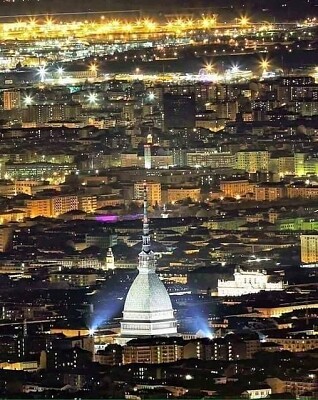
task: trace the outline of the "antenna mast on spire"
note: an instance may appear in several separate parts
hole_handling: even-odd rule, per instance
[[[148,206],[147,195],[147,184],[145,180],[144,183],[143,203],[143,232],[142,249],[145,253],[149,253],[150,251],[150,244],[149,227],[148,214],[147,210]]]
[[[147,191],[147,183],[148,182],[144,181],[143,188],[143,219],[144,223],[147,223],[148,221],[147,209],[148,205],[147,196],[148,192]]]

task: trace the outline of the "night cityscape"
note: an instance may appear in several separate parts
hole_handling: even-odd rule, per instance
[[[8,399],[232,399],[318,400],[318,0],[129,0],[77,2],[73,0],[0,0],[0,399]]]

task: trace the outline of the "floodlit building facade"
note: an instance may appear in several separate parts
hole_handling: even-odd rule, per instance
[[[301,235],[301,261],[306,264],[317,263],[318,263],[318,234],[313,234],[311,235]]]
[[[239,296],[251,293],[257,293],[261,291],[276,291],[284,289],[284,284],[282,280],[278,279],[273,279],[273,277],[267,274],[266,270],[253,270],[245,271],[238,267],[235,270],[234,275],[234,279],[218,279],[218,296]]]
[[[159,206],[161,203],[161,184],[158,182],[147,182],[147,200],[149,204],[153,206],[154,205],[158,204]],[[143,182],[136,182],[134,185],[134,199],[137,200],[142,200],[143,198],[144,185]]]

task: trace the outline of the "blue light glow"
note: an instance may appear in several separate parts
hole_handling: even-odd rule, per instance
[[[193,326],[198,336],[205,337],[211,339],[214,337],[212,328],[208,325],[208,319],[201,315],[198,315],[193,318]]]
[[[101,304],[99,304],[90,316],[89,329],[93,331],[112,321],[112,319],[118,315],[122,308],[122,302],[120,301],[110,301],[108,302],[104,302]]]
[[[120,317],[123,306],[123,301],[125,288],[119,284],[116,285],[111,279],[106,284],[102,290],[94,296],[93,301],[93,312],[90,314],[88,324],[89,328],[92,332],[99,328],[105,326],[112,321],[116,317]],[[115,285],[117,289],[115,292],[114,290]]]
[[[198,336],[199,337],[205,337],[210,339],[214,337],[213,328],[209,327],[208,316],[211,310],[207,307],[200,307],[196,304],[193,305],[184,310],[182,314],[181,319],[183,319],[183,325],[182,330],[185,332],[189,332]]]

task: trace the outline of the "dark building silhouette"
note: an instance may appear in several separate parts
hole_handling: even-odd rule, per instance
[[[166,130],[176,128],[188,128],[193,129],[195,126],[195,101],[193,95],[177,95],[166,93],[163,98],[164,112],[164,126]]]

